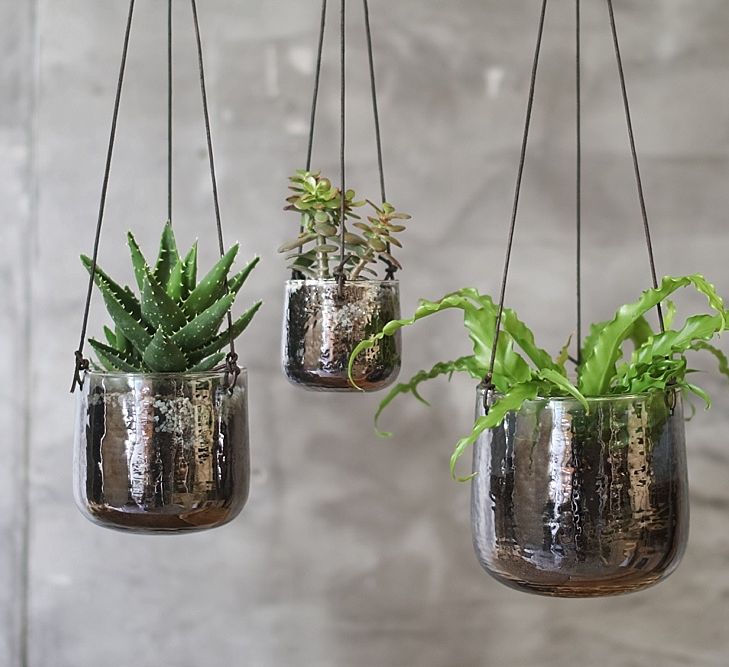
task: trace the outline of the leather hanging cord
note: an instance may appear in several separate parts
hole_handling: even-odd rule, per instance
[[[376,141],[378,165],[380,184],[381,198],[383,204],[387,202],[384,168],[384,164],[378,101],[376,82],[376,73],[374,59],[374,54],[371,25],[369,7],[369,0],[363,0],[366,37],[367,46],[371,91]],[[386,280],[394,280],[398,268],[389,261],[385,263],[387,267],[386,274]],[[391,244],[387,243],[387,252],[390,253],[391,249]]]
[[[345,267],[347,259],[346,252],[346,158],[346,28],[346,0],[341,0],[340,5],[340,171],[341,191],[340,214],[340,263],[336,271],[339,288],[339,294],[342,298],[346,280]]]
[[[495,366],[497,350],[503,316],[510,263],[519,208],[519,204],[527,151],[536,87],[538,68],[541,51],[548,0],[542,0],[541,12],[539,22],[538,33],[531,75],[526,117],[521,150],[514,199],[501,287],[498,312],[494,338],[488,372],[483,383],[489,388],[492,384],[492,380]]]
[[[222,225],[212,137],[205,74],[202,41],[196,0],[191,0],[191,4],[194,24],[199,70],[199,74],[208,154],[219,246],[221,257],[225,255],[225,248]],[[233,389],[241,372],[238,362],[238,356],[235,349],[235,341],[233,333],[233,323],[232,312],[228,309],[227,318],[228,326],[230,331],[229,352],[227,358],[225,383],[228,388]]]
[[[630,146],[634,169],[643,223],[652,279],[654,288],[658,288],[658,281],[649,222],[634,132],[628,96],[627,87],[612,0],[607,0],[611,28],[619,76]],[[657,310],[661,332],[665,332],[665,323],[661,303],[657,304]]]
[[[89,369],[89,362],[83,355],[87,331],[90,309],[97,264],[101,234],[102,230],[107,196],[121,100],[135,5],[135,0],[130,1],[123,45],[122,56],[117,86],[105,167],[100,204],[95,235],[92,257],[92,264],[88,283],[79,346],[75,353],[75,370],[71,390],[72,394],[77,387],[83,387],[82,373]]]
[[[576,0],[576,335],[577,351],[575,360],[578,366],[582,363],[582,227],[582,115],[581,54],[582,45],[581,32],[581,0]]]
[[[168,132],[168,216],[168,221],[172,224],[173,200],[173,0],[168,0],[168,101],[168,112],[167,116]]]

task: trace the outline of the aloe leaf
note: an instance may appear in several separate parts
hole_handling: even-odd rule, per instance
[[[102,292],[107,292],[113,296],[124,308],[134,316],[141,319],[141,306],[135,295],[127,288],[123,288],[108,276],[97,263],[94,273],[95,283]],[[81,258],[82,263],[89,273],[92,270],[93,262],[89,257],[82,255]]]
[[[185,326],[187,322],[185,314],[178,304],[168,295],[164,287],[146,265],[144,269],[141,305],[143,318],[158,328],[162,328],[169,332],[177,331]]]
[[[184,263],[182,259],[178,258],[170,274],[166,287],[166,291],[169,297],[178,304],[182,300],[185,287],[183,273],[184,275]]]
[[[473,474],[466,477],[459,477],[456,472],[457,463],[467,448],[474,444],[484,431],[498,427],[502,423],[509,412],[518,411],[526,401],[533,400],[537,397],[540,385],[536,382],[528,382],[513,386],[489,408],[488,414],[478,419],[475,423],[470,435],[459,440],[451,457],[450,466],[452,477],[458,481],[469,481],[473,478]]]
[[[183,278],[183,284],[182,299],[187,299],[195,288],[197,283],[197,269],[198,245],[196,241],[184,259]]]
[[[238,293],[252,272],[256,267],[260,261],[260,257],[256,256],[237,274],[229,281],[228,288],[231,293],[238,294]]]
[[[98,359],[107,370],[128,373],[138,372],[142,370],[134,364],[132,360],[128,358],[117,350],[94,339],[89,339],[89,344],[96,353]]]
[[[193,350],[202,346],[216,335],[227,313],[231,308],[236,297],[231,293],[216,302],[203,312],[195,317],[172,335],[170,340],[183,350]]]
[[[105,337],[109,346],[115,350],[119,351],[118,345],[118,341],[116,333],[111,329],[107,326],[103,327]]]
[[[171,222],[169,220],[165,225],[162,233],[158,258],[156,264],[153,274],[159,284],[166,288],[169,286],[170,280],[175,266],[180,259]]]
[[[117,297],[118,292],[110,287],[104,280],[97,280],[97,284],[103,296],[107,311],[121,334],[142,354],[152,338],[146,325],[141,318],[141,314],[129,311]],[[127,293],[122,290],[122,295]]]
[[[231,339],[231,332],[233,340],[237,339],[247,328],[255,315],[264,302],[260,301],[255,304],[233,323],[232,329],[228,329],[218,335],[211,341],[207,343],[202,347],[189,353],[190,361],[194,363],[207,357],[213,354],[229,343]]]
[[[216,367],[225,359],[227,353],[221,352],[222,353],[217,353],[205,359],[191,368],[189,372],[193,373],[198,372],[205,372],[213,370]]]
[[[376,432],[381,437],[391,437],[391,433],[380,431],[378,427],[379,420],[383,412],[394,399],[401,394],[409,393],[425,405],[430,405],[418,392],[419,385],[426,381],[445,375],[451,376],[457,372],[468,372],[474,379],[481,379],[486,371],[480,367],[474,356],[470,355],[453,361],[437,363],[431,370],[422,370],[417,373],[405,383],[398,384],[389,391],[387,395],[380,403],[374,418]]]
[[[183,303],[183,308],[190,319],[206,310],[216,301],[224,297],[227,293],[226,278],[239,250],[240,245],[236,244],[229,250],[225,254],[199,283]]]
[[[127,237],[128,246],[130,251],[131,259],[136,280],[140,293],[144,290],[144,278],[148,265],[146,260],[132,232],[128,232]]]
[[[158,329],[143,354],[143,360],[152,372],[182,372],[186,370],[188,366],[188,362],[183,351],[174,343],[170,339],[163,329]]]
[[[725,325],[725,319],[723,302],[713,287],[700,274],[683,277],[666,277],[659,288],[645,291],[637,302],[622,306],[611,321],[607,323],[594,341],[593,349],[589,350],[581,368],[579,387],[582,393],[587,396],[598,396],[606,394],[616,373],[616,365],[622,350],[622,345],[631,331],[637,319],[656,306],[681,287],[692,285],[707,297],[710,304],[719,314],[722,320],[722,329]]]

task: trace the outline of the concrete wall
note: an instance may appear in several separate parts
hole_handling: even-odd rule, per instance
[[[23,665],[23,644],[31,667],[251,665],[258,667],[466,667],[508,665],[694,666],[727,665],[729,587],[727,386],[707,377],[703,382],[715,395],[715,409],[688,424],[694,527],[686,561],[670,581],[642,595],[580,602],[539,599],[508,591],[484,575],[471,552],[467,487],[449,481],[447,463],[453,442],[469,428],[474,390],[468,381],[439,382],[426,390],[432,409],[405,398],[384,420],[396,439],[379,442],[370,428],[377,397],[304,395],[286,384],[279,371],[278,343],[285,269],[273,250],[293,232],[296,222],[281,211],[286,175],[303,163],[318,12],[317,2],[209,0],[201,4],[224,219],[229,240],[241,239],[245,254],[265,257],[246,289],[249,302],[262,296],[267,306],[240,344],[252,381],[253,490],[249,505],[237,522],[216,532],[178,539],[131,537],[96,529],[76,512],[71,496],[73,400],[68,391],[86,281],[77,256],[91,247],[126,6],[121,0],[4,0],[0,5],[0,268],[5,306],[0,311],[1,412],[6,464],[0,470],[0,535],[0,665]],[[494,293],[498,289],[538,8],[534,1],[372,0],[390,198],[415,216],[403,256],[403,307],[469,283]],[[729,295],[726,259],[729,157],[729,4],[724,0],[620,0],[616,1],[660,273],[703,272]],[[552,2],[508,300],[537,331],[544,346],[557,350],[574,328],[573,281],[573,2]],[[585,2],[585,318],[602,319],[648,284],[648,272],[604,2]],[[139,0],[101,256],[109,273],[131,277],[122,239],[130,227],[148,247],[156,242],[165,213],[165,3]],[[206,262],[216,251],[188,2],[177,5],[176,227],[184,244],[199,236]],[[368,193],[377,191],[360,3],[351,2],[349,167],[351,182]],[[406,334],[405,375],[469,349],[456,315]],[[332,173],[337,167],[336,39],[330,33],[314,163]],[[103,306],[94,300],[94,327],[104,321]],[[30,495],[23,481],[24,458],[29,457]],[[25,597],[25,546],[29,547],[28,593]]]

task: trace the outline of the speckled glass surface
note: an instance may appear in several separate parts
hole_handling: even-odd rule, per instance
[[[292,383],[307,389],[322,391],[358,391],[350,383],[348,377],[348,365],[350,354],[359,342],[379,332],[386,323],[400,317],[399,283],[395,281],[372,281],[362,280],[345,282],[341,294],[336,280],[289,280],[286,285],[282,355],[284,372]],[[387,387],[397,378],[401,365],[401,338],[399,332],[395,336],[386,338],[358,356],[353,368],[353,377],[359,388],[365,391],[376,391]]]
[[[77,422],[75,446],[75,498],[82,513],[93,522],[105,527],[134,532],[190,532],[221,526],[236,517],[246,503],[249,489],[249,455],[246,375],[242,373],[232,393],[224,387],[224,373],[180,375],[149,375],[88,373],[77,396]]]
[[[472,517],[474,546],[482,568],[504,584],[528,592],[561,597],[595,597],[638,591],[661,581],[676,568],[683,555],[688,537],[688,491],[683,412],[680,395],[655,393],[650,395],[589,400],[589,413],[574,398],[528,401],[518,413],[510,413],[502,426],[483,435],[475,447],[472,492]],[[484,389],[479,389],[477,414],[484,415]]]

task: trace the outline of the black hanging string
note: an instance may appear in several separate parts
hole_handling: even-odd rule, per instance
[[[614,10],[612,0],[607,0],[611,29],[619,76],[630,146],[634,169],[648,254],[652,279],[654,288],[658,288],[658,281],[649,222],[634,132],[628,96],[627,87],[617,30]],[[660,302],[657,306],[657,310],[661,332],[665,332],[665,322]]]
[[[581,68],[581,0],[576,0],[576,321],[576,341],[577,345],[576,362],[578,366],[582,363],[582,219],[582,112],[581,101],[582,97]]]
[[[376,72],[375,68],[373,43],[368,0],[363,0],[366,37],[368,56],[370,80],[377,151],[378,166],[382,204],[387,202],[382,144],[376,81]],[[394,280],[398,268],[388,260],[386,274],[386,280]],[[387,252],[390,253],[391,249],[391,244],[387,243]]]
[[[173,0],[168,0],[168,115],[167,119],[168,127],[168,220],[172,224],[173,196]]]
[[[209,163],[214,203],[219,248],[221,257],[225,255],[225,249],[220,208],[211,129],[205,74],[202,42],[196,0],[191,1],[195,32],[198,60],[201,92]],[[233,322],[232,313],[228,309],[227,318],[230,333],[229,352],[227,356],[225,384],[232,390],[241,371],[238,365],[238,356],[235,349],[235,341],[233,331]]]
[[[340,236],[340,263],[336,271],[339,285],[339,293],[342,297],[346,279],[345,266],[347,261],[346,250],[346,160],[346,39],[346,0],[341,0],[340,5],[340,178],[341,184],[340,223],[341,227]]]
[[[340,0],[340,95],[340,172],[342,199],[340,210],[341,225],[340,244],[340,262],[335,272],[341,288],[346,278],[344,268],[348,259],[346,252],[346,229],[345,225],[346,205],[346,34],[346,0]],[[367,43],[370,83],[372,98],[377,155],[380,190],[383,204],[387,201],[385,182],[383,154],[375,69],[372,33],[368,0],[363,0],[365,29]],[[311,109],[307,151],[306,170],[311,170],[318,100],[320,86],[327,15],[327,0],[322,0],[314,85]],[[393,279],[397,268],[387,261],[386,279]],[[303,248],[299,247],[299,254],[303,253]],[[297,277],[297,272],[293,271],[292,276]]]
[[[130,1],[124,38],[122,56],[114,105],[110,135],[105,166],[100,204],[95,235],[92,257],[92,264],[89,278],[84,310],[79,346],[75,353],[75,368],[73,380],[71,387],[71,393],[83,385],[83,379],[81,373],[89,369],[89,362],[84,356],[84,350],[94,283],[95,279],[101,234],[103,223],[111,169],[119,113],[133,19],[135,0]]]
[[[315,131],[316,117],[318,105],[318,96],[319,92],[322,67],[324,39],[326,28],[327,6],[327,0],[322,0],[320,28],[317,55],[316,62],[315,81],[311,109],[306,166],[306,170],[310,172],[312,161],[313,147]]]
[[[534,55],[530,84],[525,124],[522,142],[514,199],[501,287],[498,312],[488,373],[484,380],[484,385],[491,387],[495,365],[497,349],[503,316],[510,263],[518,214],[520,197],[526,158],[535,94],[537,76],[547,8],[547,0],[543,0],[539,22],[537,42]]]
[[[311,172],[313,150],[320,83],[322,67],[324,40],[326,28],[327,6],[327,0],[322,0],[320,25],[315,72],[315,80],[311,108],[306,163],[306,171]],[[300,279],[303,275],[296,270],[292,270],[292,279]],[[299,246],[297,251],[299,255],[303,254],[303,246]],[[300,228],[300,233],[304,232],[303,219]]]

